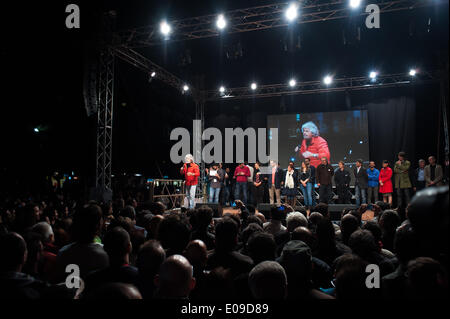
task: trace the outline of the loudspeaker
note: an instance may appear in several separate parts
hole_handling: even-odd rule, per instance
[[[217,218],[222,216],[222,208],[220,204],[218,203],[196,203],[195,208],[198,209],[199,207],[206,206],[210,207],[213,211],[213,217]]]
[[[270,219],[271,217],[271,204],[267,203],[259,203],[257,207],[259,213],[262,213],[265,217],[266,219]]]
[[[346,208],[348,208],[353,210],[359,208],[355,205],[351,204],[329,204],[328,207],[329,212],[331,220],[340,220],[341,218],[342,211]]]

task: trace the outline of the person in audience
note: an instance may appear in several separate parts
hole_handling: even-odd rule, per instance
[[[304,214],[303,214],[299,212],[292,212],[287,215],[286,220],[286,224],[288,232],[293,233],[294,229],[301,226],[306,227],[308,226],[308,221]]]
[[[189,262],[184,256],[175,254],[167,258],[161,265],[158,275],[155,276],[155,284],[157,288],[155,298],[160,299],[188,299],[190,292],[194,289],[196,281],[193,275],[193,268]]]
[[[440,186],[444,184],[442,182],[443,178],[443,171],[442,166],[436,163],[436,159],[433,155],[428,158],[429,164],[424,169],[424,174],[426,185],[426,187],[435,186]]]
[[[194,211],[194,215],[196,220],[195,224],[196,224],[194,229],[192,233],[191,239],[198,239],[202,241],[206,244],[208,250],[212,250],[214,247],[215,236],[208,229],[212,222],[213,211],[210,207],[206,206],[202,206]]]
[[[321,164],[317,166],[316,170],[316,174],[317,184],[319,187],[319,196],[320,202],[328,204],[330,202],[332,194],[332,178],[334,174],[334,170],[332,166],[328,162],[327,157],[321,157]]]
[[[397,228],[400,224],[400,218],[397,212],[393,210],[385,210],[381,215],[378,221],[380,227],[382,232],[381,240],[384,248],[392,251],[393,249],[395,233]]]
[[[115,228],[108,230],[103,239],[104,249],[107,253],[109,257],[109,267],[99,270],[93,272],[88,275],[85,280],[85,290],[86,294],[89,290],[94,290],[104,284],[109,283],[117,282],[131,284],[136,286],[138,283],[138,269],[135,267],[130,265],[130,255],[132,251],[132,246],[129,234],[126,230],[121,227],[115,227]]]
[[[194,277],[196,281],[195,288],[191,291],[190,298],[195,299],[199,299],[204,291],[205,287],[206,273],[205,271],[207,262],[207,248],[204,242],[200,240],[196,239],[189,242],[183,255],[188,259],[193,268]]]
[[[282,300],[287,298],[287,276],[283,267],[278,263],[274,261],[264,261],[258,264],[250,271],[248,282],[252,295],[255,299],[274,300]]]
[[[379,191],[382,194],[383,198],[383,202],[388,203],[390,208],[392,205],[392,195],[393,191],[392,180],[392,174],[393,174],[392,170],[389,166],[389,162],[385,159],[383,162],[382,168],[380,172],[379,179],[380,186]]]
[[[136,300],[143,299],[139,291],[134,285],[117,282],[113,282],[111,283],[107,283],[102,285],[96,289],[92,291],[81,299],[90,300]]]
[[[407,286],[410,288],[408,294],[411,299],[444,300],[448,300],[449,295],[448,284],[448,274],[444,267],[437,261],[429,257],[418,257],[408,263],[407,270],[408,275],[407,280]]]
[[[383,257],[385,257],[391,259],[395,258],[395,255],[390,250],[383,248],[382,235],[382,231],[380,225],[375,221],[371,220],[364,223],[361,229],[369,230],[372,234],[379,249],[379,251]]]
[[[49,287],[46,283],[26,274],[22,271],[27,259],[27,244],[21,235],[12,232],[0,236],[0,255],[2,256],[0,264],[0,299],[21,299],[26,300],[39,299],[44,296]]]
[[[165,250],[168,257],[174,254],[182,254],[184,250],[191,238],[191,234],[188,223],[182,216],[175,214],[171,214],[163,219],[159,227],[158,232],[158,238],[157,238]]]
[[[350,204],[350,199],[351,201],[349,190],[351,178],[350,173],[349,171],[345,169],[345,164],[343,161],[339,161],[338,166],[339,166],[334,173],[334,179],[336,187],[336,190],[338,198],[337,203],[342,204]]]
[[[356,206],[360,206],[362,204],[366,204],[367,202],[368,175],[367,171],[363,166],[363,162],[360,158],[356,162],[354,169],[355,183],[355,192]]]
[[[411,164],[406,158],[406,152],[398,152],[398,160],[395,164],[394,169],[394,175],[395,187],[397,194],[397,207],[406,207],[410,200],[410,190],[412,186],[410,180],[409,171]]]
[[[286,230],[286,228],[282,223],[282,222],[286,217],[285,208],[284,206],[280,206],[272,205],[271,208],[271,217],[270,221],[263,224],[264,231],[265,231],[273,235],[274,235],[279,232],[282,231]]]
[[[331,221],[327,218],[323,218],[317,225],[316,233],[317,241],[317,245],[314,250],[312,255],[326,262],[328,265],[332,265],[333,261],[338,257],[343,254],[347,253],[351,253],[351,249],[347,246],[340,242],[336,240],[335,229]]]
[[[327,299],[334,299],[317,289],[313,288],[311,280],[312,280],[312,269],[313,267],[311,250],[304,242],[297,240],[290,240],[284,247],[281,256],[276,260],[284,269],[286,273],[288,282],[288,299],[293,300],[304,300]]]
[[[261,262],[266,261],[272,261],[276,259],[277,255],[277,246],[273,235],[265,232],[254,232],[250,237],[247,242],[247,248],[246,250],[248,254],[252,259],[255,265]]]
[[[379,185],[379,175],[380,173],[378,169],[376,169],[376,166],[374,161],[370,161],[369,163],[369,167],[367,170],[368,180],[367,199],[367,203],[372,204],[376,203],[378,201]]]
[[[348,245],[348,241],[350,237],[353,232],[359,229],[360,224],[358,220],[354,215],[350,214],[345,214],[341,219],[340,230],[341,240],[343,244]]]
[[[207,269],[213,269],[217,267],[222,267],[225,269],[230,269],[232,277],[235,277],[241,274],[249,272],[253,266],[253,262],[251,258],[240,253],[235,250],[237,246],[238,242],[239,229],[237,224],[231,217],[224,217],[215,225],[215,248],[208,257],[207,265]]]
[[[54,280],[56,282],[64,281],[67,275],[65,270],[67,265],[72,264],[78,265],[80,272],[80,276],[83,280],[90,272],[108,267],[109,265],[109,258],[102,245],[93,240],[98,236],[103,224],[101,208],[97,205],[90,204],[75,213],[72,228],[72,237],[74,241],[70,244],[61,248],[57,258],[57,269]]]
[[[136,262],[136,267],[138,268],[139,276],[139,280],[137,286],[142,295],[144,299],[150,299],[153,297],[155,290],[154,277],[158,274],[160,266],[166,258],[166,254],[163,248],[160,243],[156,240],[149,240],[142,245],[139,250]]]

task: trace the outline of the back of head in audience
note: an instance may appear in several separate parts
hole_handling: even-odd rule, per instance
[[[102,226],[102,215],[101,208],[97,205],[88,205],[74,214],[72,226],[72,234],[74,240],[80,243],[92,243],[96,235],[98,235],[100,230]]]
[[[228,252],[226,251],[231,251],[236,247],[238,240],[238,226],[234,220],[228,217],[224,217],[216,224],[215,230],[216,250],[221,251]]]
[[[306,227],[308,226],[308,221],[304,214],[303,214],[299,212],[292,212],[287,215],[286,219],[286,223],[288,231],[291,232],[296,228],[301,226]]]
[[[274,239],[274,236],[271,234],[263,232],[254,232],[250,237],[247,243],[247,251],[250,257],[251,257],[255,264],[268,260],[275,260],[276,256],[276,252],[277,246]]]
[[[103,241],[104,245],[104,249],[107,253],[109,257],[110,265],[113,266],[121,266],[129,263],[129,255],[132,250],[132,246],[128,232],[121,227],[116,227],[109,230],[105,235]]]
[[[0,268],[0,272],[8,272],[12,271],[17,272],[21,272],[27,258],[27,246],[25,240],[17,233],[12,232],[4,235],[0,238],[0,253],[1,257]]]
[[[165,299],[180,299],[187,298],[190,292],[195,286],[195,279],[193,276],[193,268],[187,259],[180,255],[172,255],[165,260],[161,265],[159,273],[155,278],[155,284],[157,287],[157,297]]]
[[[248,280],[250,289],[252,294],[255,299],[261,299],[276,300],[285,299],[287,295],[287,276],[283,267],[278,263],[274,261],[263,261],[255,266],[250,272]]]

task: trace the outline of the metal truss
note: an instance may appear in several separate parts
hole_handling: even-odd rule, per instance
[[[438,74],[422,71],[413,77],[406,73],[382,75],[378,76],[375,81],[367,77],[357,77],[334,79],[332,84],[327,86],[321,81],[313,81],[296,83],[295,87],[291,87],[287,84],[281,84],[263,85],[254,90],[249,87],[228,88],[225,92],[221,93],[217,90],[210,90],[205,92],[206,101],[213,101],[233,99],[239,99],[258,98],[271,97],[285,95],[314,94],[318,93],[344,91],[372,89],[381,88],[394,87],[406,85],[424,83],[438,80]]]
[[[107,47],[100,55],[99,85],[98,92],[98,107],[97,138],[96,165],[96,187],[103,190],[111,190],[112,182],[111,178],[112,154],[112,136],[113,114],[114,77],[114,53],[112,47]]]
[[[121,31],[117,33],[120,42],[131,48],[154,46],[161,44],[165,41],[182,41],[219,36],[222,32],[229,34],[269,29],[279,27],[286,27],[288,23],[284,15],[285,10],[290,3],[279,3],[234,10],[223,13],[227,23],[226,30],[220,31],[216,27],[217,14],[213,14],[179,20],[169,21],[172,31],[169,38],[165,39],[159,32],[159,25],[145,26]],[[340,19],[352,16],[367,16],[365,9],[362,5],[358,12],[349,8],[348,0],[304,0],[299,2],[299,15],[296,21],[298,24]],[[380,14],[397,11],[407,10],[449,2],[445,0],[395,0],[391,1],[381,0],[371,0],[369,4],[376,4],[380,9]]]
[[[168,85],[173,87],[181,91],[186,82],[182,80],[176,76],[150,60],[129,47],[123,46],[115,46],[114,49],[114,53],[117,57],[149,74],[150,77],[153,72],[155,72],[154,78],[162,81]],[[199,92],[189,84],[190,90],[190,94],[196,95]]]

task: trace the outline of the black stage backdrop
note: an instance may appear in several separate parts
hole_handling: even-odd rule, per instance
[[[236,101],[231,100],[208,104],[206,108],[206,120],[205,127],[217,127],[224,132],[224,128],[246,127],[267,127],[267,115],[274,114],[325,112],[364,109],[368,111],[370,160],[376,161],[378,168],[384,159],[395,162],[399,151],[405,151],[415,167],[419,158],[426,158],[428,155],[442,153],[443,145],[439,145],[438,140],[439,130],[443,130],[439,121],[439,85],[423,85],[417,88],[413,86],[397,88],[367,90],[350,92],[338,92],[309,95],[289,96],[260,99],[251,99]]]

